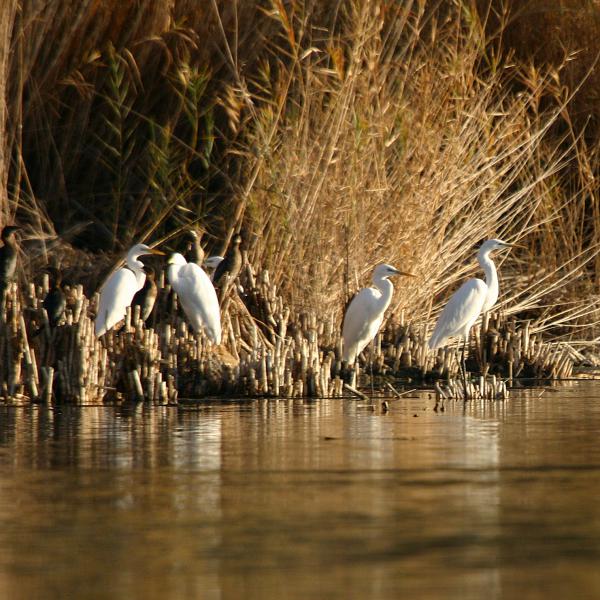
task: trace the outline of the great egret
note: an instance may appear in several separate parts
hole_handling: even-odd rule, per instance
[[[168,261],[168,268],[167,275],[172,288],[176,292],[183,310],[190,322],[195,332],[204,331],[212,342],[218,345],[221,341],[221,324],[219,304],[214,286],[207,275],[200,266],[194,263],[188,263],[181,254],[176,253],[171,255]]]
[[[465,399],[468,399],[465,356],[470,330],[480,315],[489,311],[497,301],[499,293],[499,288],[496,267],[490,256],[491,252],[515,246],[498,239],[489,239],[482,244],[477,254],[477,259],[485,274],[485,281],[475,278],[467,280],[451,297],[440,315],[428,344],[431,349],[436,349],[444,345],[447,340],[452,337],[463,337],[463,342],[460,364],[462,372]]]
[[[126,266],[120,268],[111,274],[101,287],[98,311],[95,323],[95,333],[98,338],[125,317],[126,311],[130,305],[136,292],[143,287],[146,279],[143,263],[137,259],[141,256],[150,254],[165,255],[161,251],[153,249],[144,244],[137,244],[129,250],[126,259]]]
[[[343,344],[342,358],[346,363],[353,364],[360,353],[376,335],[383,321],[384,313],[391,301],[394,287],[388,278],[393,275],[415,276],[413,274],[400,271],[389,264],[380,264],[374,270],[372,277],[373,287],[361,289],[354,297],[348,306],[344,317],[342,334]]]
[[[470,330],[480,314],[489,311],[497,301],[499,293],[499,288],[496,267],[490,256],[493,251],[512,247],[513,245],[498,239],[489,239],[482,244],[477,254],[477,259],[485,274],[485,281],[475,278],[467,280],[451,297],[440,315],[428,344],[431,349],[436,349],[444,345],[447,340],[452,337],[460,337],[464,338],[463,353],[463,368],[464,366],[464,352]]]
[[[223,260],[219,262],[216,268],[212,279],[216,287],[222,287],[225,283],[225,277],[228,273],[228,282],[233,282],[238,276],[242,266],[243,261],[240,246],[242,239],[240,234],[235,234]]]
[[[156,277],[155,272],[153,268],[145,265],[144,270],[146,274],[146,278],[143,287],[135,293],[131,304],[132,308],[136,306],[140,306],[140,318],[145,322],[147,321],[154,307],[158,292],[155,279]]]
[[[185,238],[187,243],[185,255],[186,259],[190,262],[196,263],[197,265],[202,266],[205,254],[201,244],[202,233],[199,234],[196,230],[191,229],[186,232]]]
[[[16,269],[18,251],[15,237],[15,233],[21,227],[9,225],[3,228],[0,235],[3,245],[0,249],[0,319],[4,316],[6,300],[6,295],[10,284],[13,280]]]

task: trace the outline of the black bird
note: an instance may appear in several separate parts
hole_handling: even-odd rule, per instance
[[[5,226],[0,235],[3,245],[0,249],[0,317],[4,316],[6,301],[6,295],[10,284],[14,278],[17,262],[17,255],[18,251],[15,236],[15,232],[21,228],[15,226]]]
[[[156,275],[154,269],[148,266],[144,266],[146,277],[144,285],[134,296],[131,304],[132,308],[139,304],[140,308],[140,316],[143,321],[146,322],[152,312],[158,293],[156,282]]]
[[[184,255],[188,262],[193,262],[202,267],[205,254],[201,244],[201,240],[202,234],[194,230],[187,230],[185,238],[187,243]]]
[[[56,327],[62,319],[66,306],[66,298],[62,286],[62,274],[56,267],[45,267],[50,276],[50,285],[49,290],[44,299],[43,303],[43,307],[46,311],[48,317],[48,321],[51,328]]]
[[[229,282],[233,282],[238,276],[242,266],[243,261],[240,246],[242,239],[240,234],[235,234],[227,251],[223,260],[218,265],[215,270],[213,277],[213,282],[216,287],[222,287],[225,282],[225,274],[228,273],[229,277]]]

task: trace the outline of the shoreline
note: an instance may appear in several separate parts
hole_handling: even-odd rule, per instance
[[[178,310],[176,298],[161,272],[158,278],[158,298],[150,322],[155,326],[147,328],[139,318],[139,309],[128,311],[124,326],[97,339],[92,331],[97,294],[87,299],[80,285],[67,289],[67,310],[62,324],[50,330],[42,303],[48,285],[46,277],[42,286],[31,285],[25,293],[17,294],[14,283],[9,295],[6,326],[0,333],[0,390],[4,403],[22,399],[27,402],[90,404],[130,401],[147,401],[159,404],[176,404],[179,398],[192,398],[199,402],[208,397],[233,398],[341,398],[349,394],[347,384],[357,379],[358,394],[371,391],[369,350],[365,350],[363,364],[353,378],[341,368],[340,329],[328,315],[292,314],[270,282],[268,271],[257,272],[247,263],[240,276],[242,296],[232,287],[222,306],[223,340],[219,347],[194,334]],[[474,327],[467,364],[471,379],[475,376],[473,396],[505,397],[511,382],[521,378],[540,381],[568,380],[585,357],[566,342],[544,342],[529,321],[505,320],[499,312],[487,315]],[[441,399],[455,396],[459,388],[457,347],[449,346],[433,353],[426,346],[428,324],[416,325],[390,320],[377,338],[372,364],[373,375],[393,384],[402,379],[415,388],[429,384]],[[40,326],[44,329],[39,336],[31,336]]]

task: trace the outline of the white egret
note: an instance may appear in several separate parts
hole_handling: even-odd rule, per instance
[[[211,341],[218,345],[221,341],[221,324],[219,303],[215,289],[210,279],[200,266],[194,263],[188,263],[181,254],[175,253],[169,257],[167,275],[172,288],[177,294],[181,305],[194,330],[198,332],[204,330]]]
[[[344,317],[342,334],[343,346],[342,358],[346,363],[353,364],[360,353],[376,335],[383,321],[384,313],[391,301],[393,293],[393,286],[388,278],[393,275],[415,276],[410,273],[402,272],[388,264],[380,264],[374,269],[372,280],[375,287],[363,288],[355,295],[348,306]]]
[[[143,263],[137,259],[141,256],[150,254],[165,255],[161,251],[153,249],[145,244],[136,244],[129,251],[126,258],[126,266],[119,268],[111,274],[101,287],[99,303],[95,324],[95,333],[98,338],[109,330],[118,322],[125,317],[127,308],[131,305],[134,296],[145,284],[146,276]]]
[[[493,251],[512,247],[513,245],[498,239],[489,239],[482,244],[477,254],[477,259],[485,274],[485,281],[475,278],[467,280],[451,297],[440,315],[428,344],[431,349],[436,349],[444,345],[447,340],[452,337],[462,337],[466,344],[471,328],[481,314],[490,310],[498,299],[499,289],[496,267],[490,256]]]

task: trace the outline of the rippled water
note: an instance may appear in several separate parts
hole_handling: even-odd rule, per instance
[[[436,414],[428,395],[393,402],[388,415],[353,401],[263,401],[207,404],[196,410],[161,407],[0,408],[0,598],[144,598],[356,598],[474,599],[512,598],[600,598],[600,384],[582,384],[556,392],[536,390],[502,403],[471,404],[448,403],[445,412]]]

